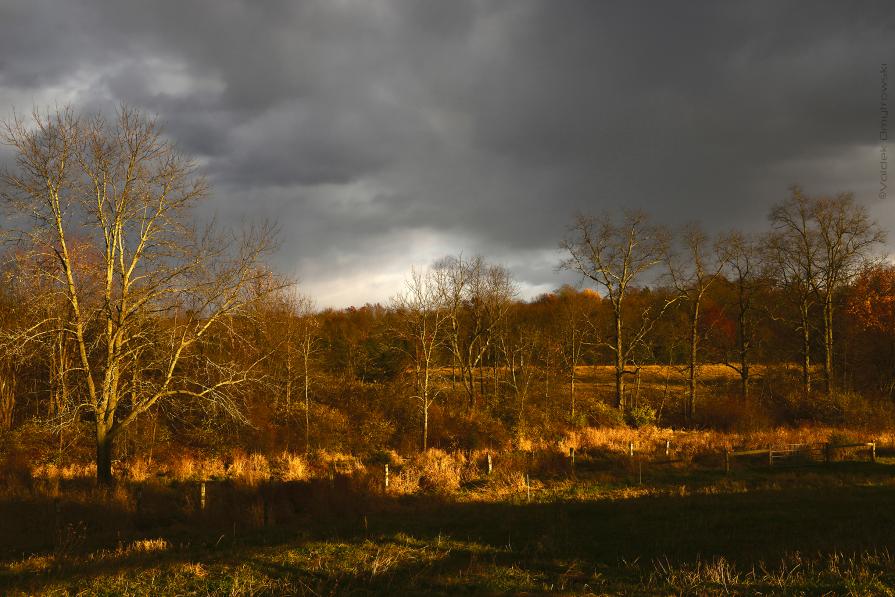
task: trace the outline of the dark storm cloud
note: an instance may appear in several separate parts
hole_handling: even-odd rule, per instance
[[[198,158],[217,188],[211,208],[227,223],[262,217],[278,221],[283,235],[279,266],[295,273],[326,303],[361,302],[394,294],[400,274],[444,252],[483,253],[508,264],[530,293],[562,282],[552,270],[557,244],[572,213],[640,205],[671,225],[698,218],[714,229],[763,227],[768,206],[784,196],[788,184],[799,181],[814,193],[852,189],[871,204],[878,179],[878,66],[895,56],[895,14],[886,3],[862,3],[859,10],[842,3],[629,3],[504,1],[246,2],[235,0],[189,0],[158,2],[0,2],[0,101],[27,110],[34,103],[71,102],[88,109],[109,109],[122,100],[158,115],[177,144]],[[895,216],[873,204],[884,225],[895,226]]]

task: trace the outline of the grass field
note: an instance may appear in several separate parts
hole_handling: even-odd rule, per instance
[[[857,453],[840,455],[833,463],[770,468],[760,460],[739,462],[728,475],[705,446],[725,438],[702,438],[676,462],[663,464],[663,454],[644,453],[633,459],[609,444],[626,439],[597,431],[578,439],[580,450],[574,471],[558,452],[495,456],[495,473],[486,476],[479,461],[468,465],[452,489],[422,479],[416,491],[400,490],[401,468],[396,466],[389,493],[378,484],[377,466],[342,476],[248,483],[223,480],[208,483],[204,510],[197,482],[156,479],[121,483],[113,490],[98,490],[86,479],[35,479],[8,486],[0,501],[0,592],[7,594],[385,594],[526,593],[662,594],[701,593],[824,594],[890,594],[895,592],[895,461],[891,444],[880,446],[876,464]],[[425,465],[434,469],[450,466],[448,454]]]

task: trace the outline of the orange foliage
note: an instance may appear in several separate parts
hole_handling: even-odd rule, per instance
[[[886,332],[895,330],[895,265],[873,267],[862,273],[856,281],[849,298],[848,310],[864,328]]]

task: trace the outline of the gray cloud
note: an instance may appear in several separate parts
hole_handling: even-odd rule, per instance
[[[385,299],[399,288],[388,286],[404,272],[445,252],[482,253],[508,263],[529,293],[563,281],[549,265],[572,213],[639,205],[670,225],[697,218],[713,229],[763,227],[768,207],[785,195],[787,184],[800,181],[813,193],[853,189],[890,228],[895,218],[875,201],[878,176],[879,64],[895,58],[895,15],[887,3],[863,3],[858,11],[842,3],[632,3],[505,1],[244,2],[239,0],[174,0],[148,3],[89,0],[68,3],[0,0],[0,112],[28,110],[33,103],[71,102],[82,108],[109,110],[122,100],[159,116],[172,139],[200,160],[217,190],[207,209],[229,224],[260,216],[279,222],[284,239],[276,263],[299,278],[323,305]]]

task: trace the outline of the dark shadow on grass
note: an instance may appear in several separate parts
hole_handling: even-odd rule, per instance
[[[775,562],[794,551],[807,555],[895,550],[895,487],[862,485],[891,478],[893,466],[856,462],[801,469],[737,470],[729,477],[735,481],[778,479],[796,486],[736,493],[644,497],[620,500],[560,501],[542,503],[458,502],[439,496],[386,497],[353,480],[284,484],[250,488],[221,484],[209,488],[207,511],[198,511],[192,498],[174,498],[181,494],[169,487],[159,488],[158,496],[145,489],[139,514],[125,502],[116,509],[108,504],[63,504],[61,512],[93,522],[88,540],[71,550],[106,548],[144,537],[162,537],[178,548],[157,554],[135,554],[89,560],[75,557],[60,568],[41,576],[5,573],[0,578],[0,588],[38,592],[56,582],[75,587],[95,576],[198,561],[234,566],[247,563],[266,576],[284,581],[297,592],[351,590],[386,592],[431,590],[449,592],[477,556],[463,545],[475,545],[489,553],[494,567],[509,571],[512,566],[540,578],[560,581],[572,563],[580,572],[579,586],[597,569],[605,576],[629,574],[619,562],[638,562],[642,573],[656,560],[683,563],[710,560],[717,555],[746,567],[761,562]],[[454,549],[433,563],[401,563],[380,574],[327,571],[326,567],[311,571],[272,561],[267,555],[270,548],[298,548],[312,541],[339,541],[355,547],[369,540],[378,545],[393,544],[396,537],[409,537],[423,545],[434,545],[446,538],[455,541]],[[35,517],[32,525],[50,525],[46,518],[55,516],[56,501],[37,499],[0,500],[0,516]],[[800,486],[799,474],[843,480],[843,485]],[[699,479],[708,486],[723,474],[709,471]],[[56,547],[44,541],[38,552],[52,553]],[[7,550],[7,561],[21,557],[24,545],[16,555]],[[8,547],[18,539],[3,535]]]

